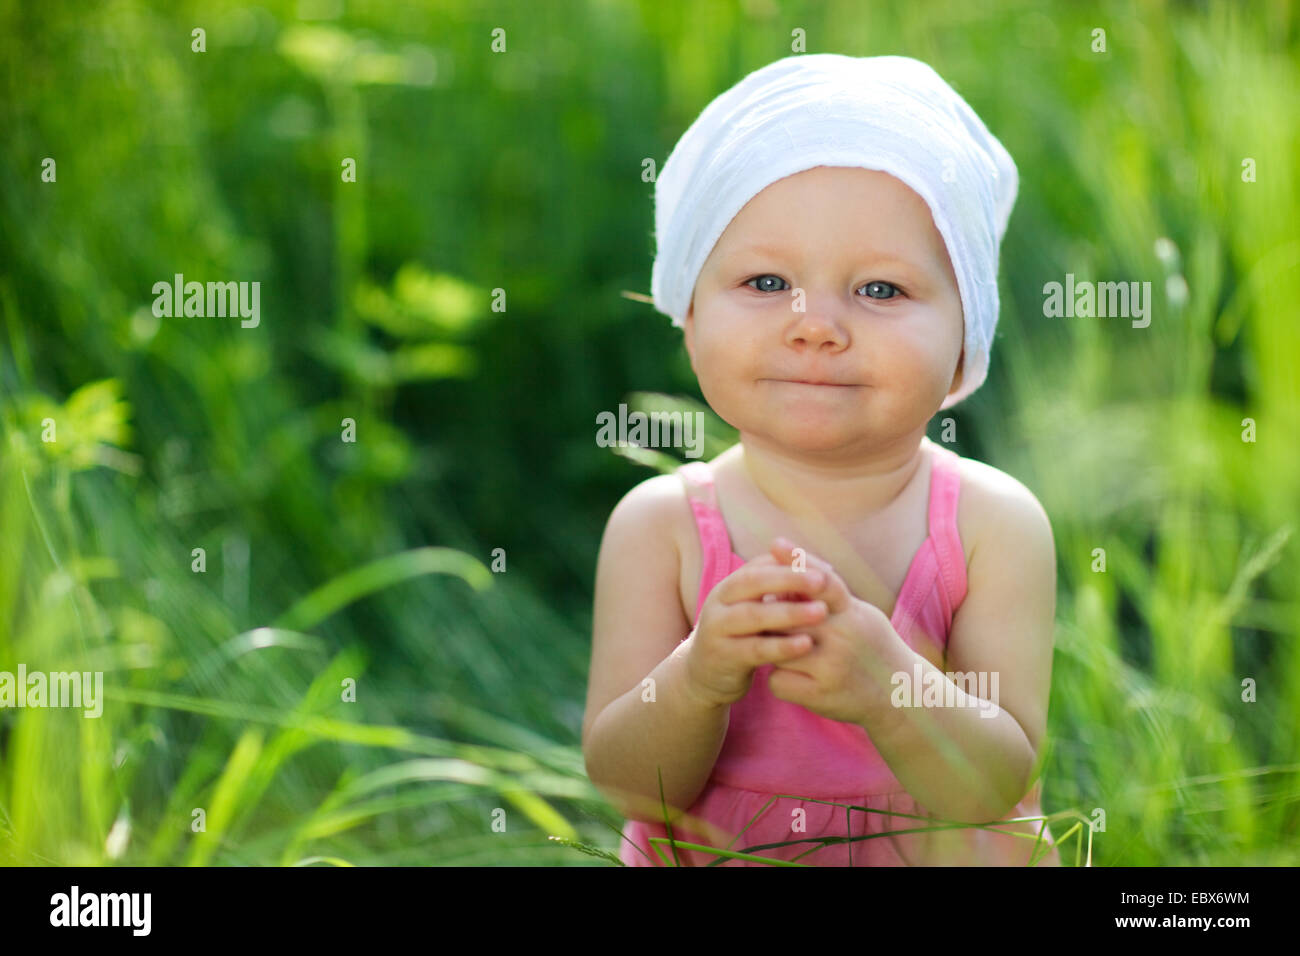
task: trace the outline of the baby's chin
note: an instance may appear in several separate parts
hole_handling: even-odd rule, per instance
[[[863,447],[872,445],[872,430],[861,421],[853,423],[816,420],[809,416],[789,415],[753,423],[753,427],[746,430],[792,453],[827,458],[861,453]]]

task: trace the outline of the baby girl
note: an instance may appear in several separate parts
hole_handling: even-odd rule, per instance
[[[1014,162],[969,106],[929,66],[907,57],[790,56],[756,71],[713,101],[683,135],[656,181],[655,307],[679,324],[702,394],[741,440],[711,462],[694,462],[635,486],[612,511],[602,540],[596,576],[593,649],[582,743],[589,778],[628,819],[620,858],[629,865],[769,865],[772,860],[818,865],[1060,864],[1038,800],[1051,671],[1056,579],[1054,545],[1046,512],[1021,482],[927,439],[927,422],[983,384],[998,314],[997,255],[1019,184]]]

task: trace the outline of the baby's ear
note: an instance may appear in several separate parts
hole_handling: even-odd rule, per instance
[[[963,348],[949,391],[949,396],[959,390],[963,378],[965,350]]]

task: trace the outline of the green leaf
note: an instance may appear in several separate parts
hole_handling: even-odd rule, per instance
[[[280,53],[305,73],[322,83],[328,84],[341,82],[349,84],[431,86],[436,78],[436,57],[431,49],[410,43],[400,51],[386,50],[370,39],[362,38],[332,26],[297,24],[289,27],[281,34],[278,46]]]
[[[459,335],[469,331],[489,315],[486,290],[449,274],[430,272],[418,263],[408,261],[394,275],[391,292],[365,280],[359,282],[353,294],[353,306],[362,319],[396,337],[409,338],[426,338],[434,336]]]
[[[484,290],[445,273],[431,273],[415,263],[406,263],[399,270],[394,279],[393,287],[396,300],[404,308],[437,328],[447,332],[462,332],[487,315],[487,299]]]
[[[274,622],[274,627],[300,631],[309,629],[348,604],[397,583],[430,573],[448,573],[461,577],[477,591],[486,590],[492,583],[492,574],[485,566],[469,555],[449,548],[425,547],[385,557],[349,571],[333,579],[302,598]]]
[[[402,346],[392,355],[392,374],[394,382],[403,382],[424,379],[469,378],[476,374],[478,365],[475,353],[469,349],[457,345],[432,343],[428,344]]]
[[[187,865],[196,866],[206,865],[219,846],[221,839],[237,808],[239,797],[255,765],[262,748],[262,733],[250,727],[244,733],[236,745],[215,788],[205,815],[205,830],[197,834],[187,860]]]

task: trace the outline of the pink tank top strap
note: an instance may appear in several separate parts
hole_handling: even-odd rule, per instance
[[[681,466],[677,470],[685,485],[699,535],[703,563],[697,603],[696,620],[708,593],[716,584],[730,573],[732,548],[724,520],[718,505],[711,468],[704,461],[693,461]]]
[[[965,557],[957,525],[957,514],[960,486],[959,459],[955,452],[941,445],[934,444],[935,454],[931,476],[931,489],[929,515],[929,533],[932,539],[942,584],[948,595],[951,607],[956,608],[965,597],[967,589],[967,571]]]

